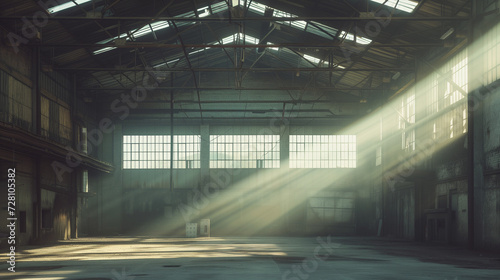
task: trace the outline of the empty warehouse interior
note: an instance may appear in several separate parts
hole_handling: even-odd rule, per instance
[[[149,0],[2,0],[0,4],[0,200],[0,242],[2,279],[367,279],[498,279],[500,272],[500,0],[257,0]]]

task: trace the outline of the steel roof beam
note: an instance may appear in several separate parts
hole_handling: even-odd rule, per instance
[[[273,113],[277,112],[280,113],[283,111],[280,109],[202,109],[201,112],[232,113],[239,113],[237,112],[246,113],[262,114],[269,113]],[[169,113],[173,111],[175,113],[196,113],[200,112],[200,109],[172,109],[156,108],[152,108],[142,109],[138,108],[133,110],[134,114],[146,114],[165,113]],[[328,109],[285,109],[284,112],[299,113],[326,113],[332,116],[344,117],[342,115],[337,115],[332,112]]]
[[[290,43],[268,44],[219,44],[215,45],[211,44],[185,44],[185,48],[243,48],[280,48],[284,47],[289,48],[325,48],[329,49],[346,47],[352,45],[360,48],[364,48],[370,46],[370,48],[418,48],[439,47],[443,47],[444,43],[421,43],[399,44],[378,44],[362,45],[351,43],[333,42],[331,43]],[[135,42],[128,42],[122,45],[112,43],[102,44],[28,44],[35,46],[55,48],[92,48],[99,49],[107,47],[124,48],[183,48],[181,44],[167,44],[152,42],[143,42],[139,43]]]
[[[140,16],[138,17],[105,17],[97,19],[97,21],[149,21],[153,18],[159,21],[192,22],[234,22],[257,21],[269,21],[273,22],[282,21],[313,21],[336,22],[370,21],[375,20],[385,21],[389,19],[392,21],[443,21],[467,21],[472,19],[471,17],[455,16],[444,16],[440,17],[430,16],[419,16],[397,17],[370,17],[366,18],[356,17],[251,17],[239,18],[205,17],[201,18],[181,17],[154,17]],[[96,18],[83,17],[59,16],[47,17],[48,20],[65,21],[96,21]],[[16,15],[18,16],[0,16],[0,20],[21,20],[26,17],[31,17],[26,15],[22,16]]]
[[[138,72],[147,71],[152,73],[156,72],[160,73],[169,72],[188,72],[192,71],[199,72],[231,72],[240,70],[244,71],[259,72],[295,72],[299,71],[304,72],[358,72],[385,71],[400,71],[404,72],[411,71],[415,71],[415,68],[411,67],[390,67],[384,68],[380,67],[347,69],[335,68],[335,69],[323,67],[319,68],[304,67],[290,68],[241,68],[168,68],[161,70],[147,70],[143,68],[72,68],[58,67],[53,70],[66,71],[77,71],[96,72],[103,71],[126,72]]]
[[[280,86],[278,87],[199,87],[198,90],[213,90],[217,91],[226,90],[237,90],[239,91],[254,90],[258,91],[263,90],[304,90],[304,87],[300,87],[296,86],[295,87],[289,86]],[[353,90],[368,91],[378,90],[373,88],[342,87],[338,88],[330,86],[331,87],[323,87],[313,86],[306,89],[313,90],[328,90],[349,91]],[[79,90],[84,91],[115,91],[132,90],[132,88],[125,88],[127,87],[119,88],[114,87],[108,88],[103,87],[101,88],[79,88]],[[155,90],[168,90],[172,89],[189,90],[196,90],[196,87],[180,86],[175,86],[171,87],[165,86],[160,87],[155,87]]]

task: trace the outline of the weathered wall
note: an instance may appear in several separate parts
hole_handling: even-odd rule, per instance
[[[50,239],[68,239],[76,232],[72,225],[76,218],[75,200],[77,184],[73,177],[82,171],[77,167],[71,172],[66,172],[59,181],[51,164],[56,160],[64,162],[61,150],[68,146],[73,146],[74,137],[73,132],[74,123],[71,105],[73,100],[71,80],[66,73],[52,72],[39,72],[39,85],[34,81],[37,74],[33,66],[40,62],[30,48],[22,48],[19,53],[13,52],[12,48],[0,44],[0,123],[2,131],[24,140],[15,142],[11,138],[5,137],[0,138],[2,169],[16,166],[16,216],[26,215],[25,221],[18,221],[26,225],[22,232],[17,228],[18,243],[23,244],[30,242],[43,242]],[[37,95],[41,98],[40,108],[37,109]],[[41,125],[37,128],[38,119]],[[25,137],[28,142],[24,143]],[[3,227],[0,232],[4,232]]]
[[[484,246],[491,246],[500,247],[500,170],[500,111],[497,109],[500,108],[500,89],[489,93],[488,97],[484,100],[483,115],[484,141],[484,188],[483,213],[484,220],[483,224],[484,242]]]
[[[202,155],[201,169],[174,169],[172,173],[173,191],[170,190],[170,170],[140,170],[122,169],[122,135],[170,134],[169,124],[142,125],[136,122],[126,122],[115,129],[113,137],[114,149],[104,149],[107,153],[114,152],[113,158],[117,171],[108,177],[113,179],[109,184],[105,183],[107,175],[91,179],[91,188],[97,195],[88,199],[88,205],[84,207],[92,217],[91,220],[103,220],[99,233],[167,234],[174,235],[183,235],[185,223],[205,218],[212,218],[212,232],[219,235],[294,234],[311,234],[321,232],[355,233],[355,193],[351,194],[352,209],[348,213],[339,208],[348,208],[349,204],[332,197],[327,203],[329,210],[319,209],[314,202],[318,192],[325,189],[334,190],[353,190],[358,186],[352,175],[355,169],[331,170],[287,169],[209,169],[208,154]],[[318,126],[279,128],[264,125],[260,126],[186,126],[174,126],[174,134],[201,134],[202,139],[209,135],[222,134],[261,134],[278,133],[286,140],[289,130],[293,134],[331,134],[339,131],[339,127],[318,127]],[[288,151],[288,141],[282,141],[280,151]],[[318,224],[318,219],[329,220],[329,224]],[[287,166],[286,157],[282,157],[281,166]],[[210,145],[206,145],[201,149],[207,149]]]

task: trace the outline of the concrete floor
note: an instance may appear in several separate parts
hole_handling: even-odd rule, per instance
[[[151,279],[239,279],[280,279],[284,280],[325,279],[403,279],[407,280],[418,279],[462,280],[469,279],[500,279],[500,254],[473,252],[457,248],[371,238],[347,237],[289,238],[266,237],[256,238],[196,238],[108,237],[110,238],[83,238],[75,240],[63,241],[44,246],[27,246],[18,248],[15,274],[7,271],[8,265],[4,261],[0,265],[0,279],[94,279],[132,280]]]

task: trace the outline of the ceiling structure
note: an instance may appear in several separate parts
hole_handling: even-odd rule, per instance
[[[23,26],[23,16],[30,19],[39,11],[44,10],[49,16],[46,23],[39,29],[40,35],[27,44],[40,49],[42,71],[60,71],[75,75],[77,94],[87,101],[106,107],[115,99],[139,86],[148,87],[148,98],[134,111],[136,115],[167,116],[174,112],[179,119],[203,120],[268,119],[275,116],[307,120],[358,118],[400,90],[403,81],[414,74],[416,56],[432,48],[452,48],[464,40],[456,30],[462,29],[470,19],[470,1],[466,0],[341,0],[337,1],[321,0],[274,0],[231,0],[227,1],[179,0],[140,1],[136,0],[70,0],[59,6],[49,5],[50,1],[20,0],[5,0],[0,3],[0,21],[11,31],[21,34]],[[453,36],[443,38],[453,32]]]

